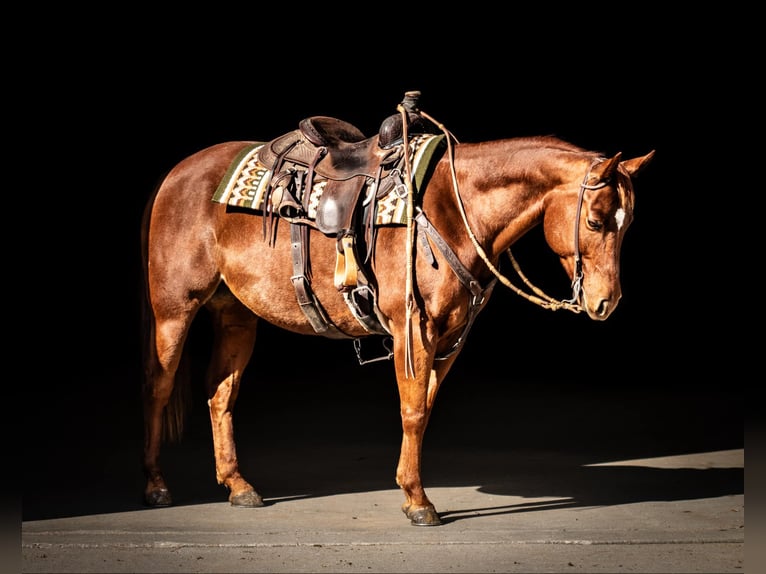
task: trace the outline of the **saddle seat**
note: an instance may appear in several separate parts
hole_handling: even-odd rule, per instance
[[[325,116],[314,116],[302,120],[299,124],[299,129],[307,138],[313,144],[319,146],[331,146],[343,143],[355,143],[363,141],[368,138],[355,126],[345,121],[336,118]]]
[[[300,121],[298,129],[294,130],[267,143],[258,155],[260,159],[266,166],[278,167],[277,162],[286,161],[310,168],[320,177],[330,180],[339,181],[347,180],[357,176],[376,177],[379,166],[389,164],[400,157],[400,148],[384,149],[378,145],[378,134],[368,138],[354,125],[336,118],[324,116],[313,116]]]

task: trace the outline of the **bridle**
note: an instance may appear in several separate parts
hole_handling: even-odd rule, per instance
[[[574,312],[579,312],[583,309],[577,304],[582,290],[582,280],[584,275],[582,268],[582,259],[580,249],[579,233],[580,219],[585,190],[596,190],[605,187],[609,181],[608,179],[603,180],[596,184],[592,185],[586,184],[589,178],[593,167],[604,160],[604,158],[596,158],[591,164],[580,186],[575,218],[574,233],[574,256],[575,266],[572,283],[572,298],[561,302],[570,305],[577,305],[578,309]],[[510,257],[510,247],[508,251]]]
[[[589,189],[599,189],[607,185],[608,179],[593,185],[587,183],[593,167],[605,159],[599,157],[591,163],[580,186],[575,219],[574,244],[575,267],[572,284],[572,297],[568,300],[558,300],[549,296],[530,282],[521,271],[509,248],[507,252],[515,271],[534,294],[528,293],[517,287],[493,265],[476,238],[469,224],[459,189],[454,161],[454,150],[453,143],[456,139],[446,127],[421,110],[417,112],[441,129],[446,136],[451,177],[456,200],[464,226],[476,251],[497,279],[517,294],[542,307],[549,310],[565,309],[579,314],[583,309],[578,302],[582,291],[583,270],[579,241],[579,226],[585,191]],[[412,351],[412,318],[414,306],[412,279],[413,260],[412,260],[415,231],[416,210],[414,204],[414,191],[411,186],[411,169],[407,158],[409,158],[406,110],[401,104],[397,107],[402,115],[405,167],[408,187],[407,222],[408,251],[406,293],[406,320],[404,370],[406,378],[415,377],[414,362]],[[486,301],[485,293],[492,288],[492,284],[483,289],[451,252],[449,246],[440,239],[437,231],[421,218],[420,225],[436,243],[463,284],[471,291],[472,301],[469,311],[470,316],[462,333],[447,353],[435,359],[442,360],[454,354],[461,347],[476,316]]]
[[[579,233],[580,219],[585,191],[603,188],[609,183],[608,178],[592,185],[587,183],[595,165],[604,161],[603,157],[595,159],[589,167],[580,186],[575,218],[574,233],[574,250],[575,266],[572,283],[572,298],[565,300],[558,300],[548,295],[529,281],[523,274],[509,247],[507,252],[516,273],[533,293],[528,293],[516,286],[493,265],[471,230],[459,190],[454,162],[454,151],[451,134],[445,131],[448,148],[449,161],[453,186],[457,203],[464,225],[476,251],[490,270],[503,284],[522,297],[546,309],[553,310],[564,309],[579,314],[584,308],[578,303],[582,290],[582,282],[584,275],[582,268],[582,259],[580,249]]]

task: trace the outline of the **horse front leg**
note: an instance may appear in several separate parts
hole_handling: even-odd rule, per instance
[[[421,474],[423,441],[425,432],[439,387],[454,359],[452,358],[434,367],[434,351],[425,349],[417,336],[413,338],[413,357],[414,373],[405,368],[405,341],[400,336],[395,343],[395,357],[396,371],[400,400],[400,410],[403,434],[399,460],[396,475],[396,482],[403,491],[406,499],[401,508],[414,526],[433,526],[440,525],[441,521],[435,507],[429,499],[422,484]]]
[[[229,489],[229,500],[232,505],[242,507],[263,507],[262,497],[255,489],[240,473],[234,437],[233,411],[238,393],[243,372],[250,359],[254,347],[258,318],[232,297],[209,304],[213,323],[214,339],[212,358],[207,376],[208,402],[211,421],[217,481]]]

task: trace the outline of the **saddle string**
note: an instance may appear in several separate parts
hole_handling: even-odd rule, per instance
[[[581,262],[579,254],[579,216],[585,189],[595,189],[602,187],[605,183],[595,186],[587,186],[586,183],[590,173],[589,169],[581,186],[578,201],[577,220],[575,226],[575,248],[577,271],[573,280],[573,297],[569,300],[558,300],[548,295],[536,286],[522,273],[519,265],[508,247],[507,252],[515,271],[526,285],[532,290],[534,294],[530,294],[516,286],[493,265],[476,238],[469,224],[465,210],[459,190],[454,163],[454,151],[452,140],[458,143],[456,138],[439,122],[435,120],[424,111],[418,112],[435,124],[445,133],[447,142],[450,167],[453,186],[458,206],[464,225],[476,251],[493,274],[507,287],[520,296],[546,309],[553,310],[564,309],[577,313],[582,312],[582,308],[577,302],[581,287],[582,273]]]
[[[413,285],[413,255],[414,233],[414,192],[412,183],[408,136],[408,120],[407,109],[401,103],[396,106],[402,117],[402,130],[405,173],[405,180],[407,188],[407,208],[406,219],[407,225],[406,250],[407,254],[406,265],[406,275],[405,294],[406,304],[405,353],[404,369],[406,378],[415,378],[413,353],[412,348],[412,314],[414,306]]]

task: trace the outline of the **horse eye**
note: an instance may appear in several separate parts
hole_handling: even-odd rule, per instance
[[[600,221],[589,219],[587,219],[587,226],[592,230],[597,231],[603,228],[603,223]]]

